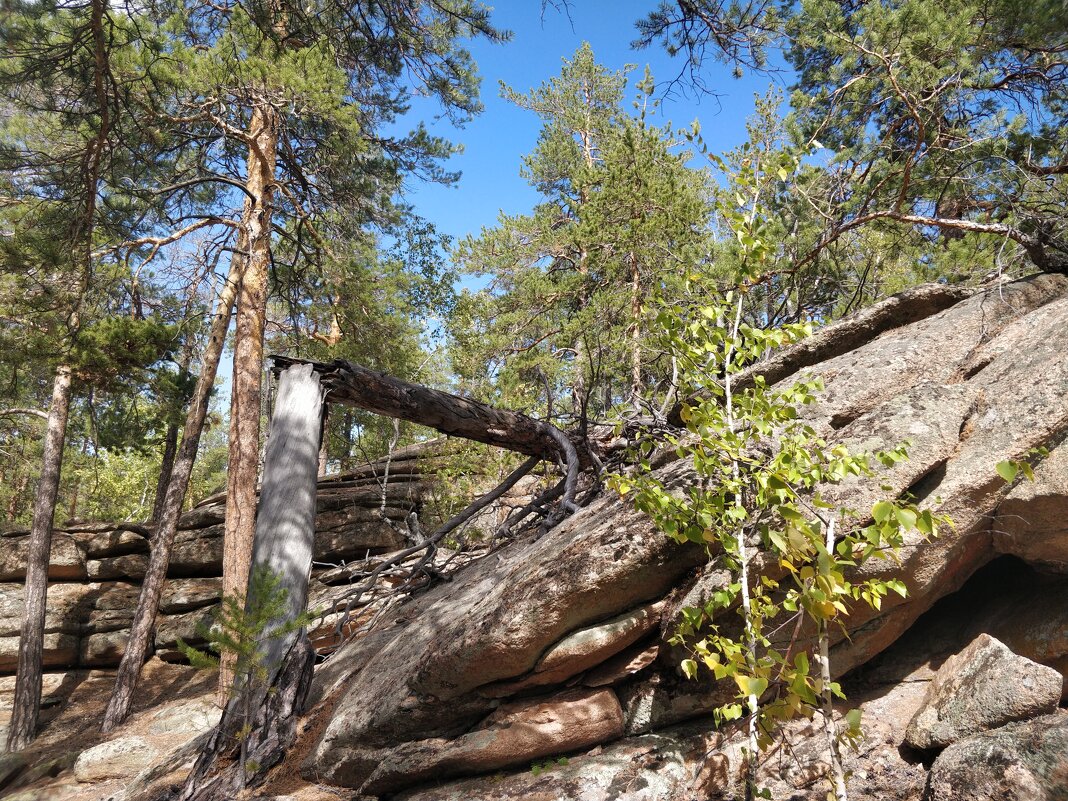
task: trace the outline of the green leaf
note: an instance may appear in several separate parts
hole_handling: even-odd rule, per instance
[[[760,677],[737,674],[734,678],[742,694],[746,696],[754,695],[758,697],[765,691],[768,685],[767,679]]]
[[[697,674],[698,666],[696,661],[692,659],[683,659],[680,666],[684,674],[691,680],[696,678]]]
[[[872,508],[872,516],[875,521],[879,523],[886,522],[893,513],[894,507],[892,503],[888,501],[878,501]]]
[[[997,473],[1007,482],[1011,483],[1017,475],[1018,469],[1015,463],[1009,459],[998,463],[996,466]]]
[[[901,526],[906,529],[911,529],[916,525],[917,516],[915,512],[909,509],[902,508],[898,508],[895,513],[898,521]]]

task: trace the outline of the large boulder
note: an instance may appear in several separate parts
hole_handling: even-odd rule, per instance
[[[881,653],[941,598],[957,590],[981,567],[1005,553],[1056,568],[1068,559],[1068,498],[1058,466],[1068,448],[1068,359],[1068,276],[1041,275],[983,290],[949,308],[938,307],[898,328],[883,323],[865,339],[850,329],[850,346],[817,364],[807,357],[802,372],[780,371],[785,381],[808,376],[824,382],[820,402],[804,409],[805,418],[821,435],[857,450],[883,448],[908,440],[910,459],[871,477],[834,488],[834,500],[861,511],[883,497],[911,496],[954,519],[935,541],[909,533],[900,562],[869,562],[860,575],[901,578],[909,590],[908,600],[888,597],[879,611],[857,604],[831,654],[838,676]],[[311,695],[333,711],[304,765],[308,777],[330,776],[333,765],[344,762],[352,768],[339,780],[357,788],[375,771],[374,759],[401,755],[421,741],[460,737],[491,709],[497,698],[536,690],[548,699],[555,688],[582,681],[619,652],[609,648],[562,660],[560,673],[550,670],[554,654],[597,637],[587,634],[646,607],[665,609],[655,630],[669,636],[679,601],[721,581],[714,564],[701,576],[702,551],[672,544],[626,501],[605,496],[538,539],[520,541],[398,609],[373,635],[343,647],[319,671]],[[627,660],[657,645],[658,663],[628,672],[605,668],[623,704],[625,731],[636,735],[703,714],[734,695],[730,686],[697,686],[678,677],[676,652],[665,642],[643,642],[640,632],[622,648]],[[1036,446],[1050,449],[1047,458],[1035,457],[1037,485],[1005,484],[995,468],[1005,458],[1025,458]],[[992,523],[1039,499],[1041,542],[1028,540],[1025,521],[996,534]],[[666,483],[681,489],[694,479],[686,463],[669,460],[659,471]],[[1052,635],[1034,646],[1043,662],[1057,662],[1065,638]]]
[[[1057,671],[1012,653],[1005,645],[987,634],[982,634],[960,653],[947,660],[934,676],[922,705],[910,722],[905,734],[905,744],[920,750],[940,749],[970,735],[1000,727],[1008,723],[1027,719],[1054,712],[1061,697],[1063,678]]]
[[[494,558],[473,565],[447,584],[440,585],[394,615],[387,629],[342,648],[316,676],[313,699],[338,694],[332,718],[306,766],[310,775],[330,775],[338,763],[358,763],[352,752],[434,737],[458,735],[495,707],[497,702],[478,690],[530,673],[548,649],[574,632],[663,596],[704,557],[700,548],[678,545],[654,531],[645,516],[607,497],[580,511],[541,538],[511,547]],[[362,784],[374,766],[348,772],[345,783]],[[591,638],[590,648],[600,648],[601,639]]]
[[[1016,723],[964,739],[946,748],[932,764],[925,801],[1062,801],[1068,797],[1068,712],[1060,712],[1032,720]]]
[[[117,778],[132,778],[149,765],[157,756],[157,750],[142,737],[130,736],[107,741],[84,751],[79,755],[74,765],[74,775],[79,782],[86,783]]]

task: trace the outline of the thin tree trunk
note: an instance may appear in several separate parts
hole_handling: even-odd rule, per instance
[[[830,639],[828,620],[819,620],[819,654],[822,710],[824,718],[824,729],[831,768],[831,780],[835,801],[848,801],[845,776],[838,740],[837,727],[834,720],[833,695],[831,687],[831,673],[829,653]],[[835,522],[832,518],[826,525],[826,539],[825,544],[828,554],[834,554],[835,534]],[[830,571],[830,559],[825,561],[824,572]]]
[[[109,732],[124,721],[128,715],[142,667],[148,653],[178,523],[198,449],[221,356],[244,263],[243,255],[235,255],[232,259],[228,277],[220,294],[203,358],[200,372],[185,422],[182,441],[160,513],[157,529],[153,537],[149,561],[131,628],[130,637],[117,672],[115,688],[104,717],[102,732]],[[238,250],[243,250],[241,237]]]
[[[177,452],[179,426],[173,422],[168,425],[165,440],[160,472],[157,482],[153,504],[151,521],[153,525],[158,525],[163,509],[168,488],[170,484]],[[194,339],[192,335],[187,335],[183,344],[182,352],[179,362],[179,378],[184,381],[189,375],[189,369],[192,363],[194,347]],[[192,310],[192,304],[195,293],[190,290],[190,298],[186,306],[186,312],[187,320]]]
[[[37,491],[27,559],[24,605],[13,708],[6,748],[11,751],[21,750],[30,744],[36,735],[42,686],[42,666],[48,567],[54,515],[62,464],[64,442],[71,396],[72,372],[69,365],[61,365],[56,369],[52,400],[46,431],[42,469]]]
[[[19,750],[31,743],[36,734],[42,683],[42,662],[48,563],[72,388],[72,367],[62,364],[57,367],[46,431],[41,473],[36,494],[27,565],[26,589],[13,708],[7,743],[8,750]],[[108,43],[104,28],[107,15],[107,0],[92,0],[89,20],[94,52],[93,85],[99,124],[92,141],[88,142],[83,161],[85,207],[73,216],[70,241],[76,252],[80,252],[82,271],[77,284],[67,325],[71,343],[80,331],[81,317],[92,273],[92,248],[99,181],[112,121],[106,83],[109,78]]]
[[[324,430],[318,454],[318,473],[319,477],[324,477],[327,473],[329,459],[328,446],[328,439]]]
[[[266,103],[255,106],[250,125],[250,135],[254,144],[249,148],[246,188],[248,192],[243,219],[248,245],[248,259],[240,287],[236,312],[224,545],[222,590],[224,597],[243,598],[248,581],[255,529],[256,491],[259,455],[264,333],[265,329],[273,205],[274,179],[280,122],[277,112]],[[234,657],[224,655],[220,668],[217,703],[225,704],[233,679]]]
[[[737,536],[740,577],[741,604],[743,612],[743,635],[747,666],[752,674],[756,665],[756,639],[753,626],[752,607],[749,587],[750,577],[750,559],[744,531],[740,531]],[[745,757],[745,784],[744,793],[745,801],[753,801],[757,794],[758,738],[758,721],[759,699],[755,693],[746,696],[746,708],[748,713],[747,734],[747,747]],[[736,423],[734,413],[731,363],[734,357],[734,348],[732,344],[728,348],[724,362],[724,397],[728,429],[733,436],[736,432]],[[742,298],[739,294],[735,313],[731,328],[731,340],[736,342],[741,319]],[[738,484],[740,477],[740,469],[738,458],[733,457],[731,464],[732,479]],[[735,507],[742,508],[744,501],[740,489],[735,495]]]
[[[150,523],[158,526],[162,514],[168,488],[171,482],[177,451],[179,426],[173,422],[168,425],[164,443],[164,448],[159,475],[156,486]]]
[[[642,388],[641,363],[641,286],[639,265],[636,254],[632,252],[629,256],[631,272],[630,312],[631,318],[629,330],[630,347],[631,397],[631,404],[637,409]]]

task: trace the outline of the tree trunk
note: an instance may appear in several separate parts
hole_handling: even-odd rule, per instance
[[[9,522],[14,522],[18,514],[22,507],[23,496],[28,482],[27,476],[21,471],[17,473],[17,478],[14,483],[14,489],[9,501],[7,509],[7,518]]]
[[[197,453],[222,352],[243,267],[243,258],[237,254],[232,259],[228,277],[219,297],[194,394],[186,418],[181,445],[160,512],[157,528],[152,540],[150,557],[131,628],[130,637],[117,672],[115,688],[104,717],[102,731],[107,733],[123,722],[128,715],[142,666],[148,654],[179,518]],[[240,239],[238,250],[242,249]]]
[[[249,130],[252,140],[247,161],[246,199],[242,225],[247,237],[248,257],[238,296],[234,349],[222,589],[224,597],[242,598],[247,584],[255,529],[257,471],[259,455],[263,351],[271,245],[274,179],[280,122],[277,112],[268,104],[262,103],[254,108]],[[220,666],[218,702],[224,704],[233,680],[233,657],[224,658]]]
[[[314,543],[318,452],[322,418],[323,394],[313,364],[293,364],[282,372],[267,447],[247,600],[248,609],[258,603],[256,576],[262,571],[278,579],[286,594],[286,613],[272,628],[282,628],[298,620],[306,609]],[[261,639],[258,647],[266,673],[262,678],[239,676],[240,692],[231,695],[221,721],[190,774],[180,797],[185,801],[234,798],[246,783],[247,766],[255,764],[251,778],[253,783],[284,756],[295,735],[296,717],[302,710],[312,676],[313,652],[302,628],[273,637],[269,630]],[[239,749],[243,757],[209,778],[220,755]]]
[[[173,422],[168,425],[164,445],[164,451],[153,503],[151,523],[158,526],[166,498],[167,490],[171,482],[177,450],[178,442],[179,426]],[[185,339],[179,363],[179,377],[183,382],[189,375],[189,369],[193,358],[194,338],[190,333]],[[189,318],[195,293],[191,290],[186,308],[186,319]],[[214,381],[214,369],[212,379]]]
[[[71,396],[71,367],[60,364],[55,373],[52,402],[48,418],[41,475],[38,484],[27,559],[24,605],[13,708],[6,748],[11,751],[21,750],[31,743],[36,736],[42,685],[42,664],[48,567],[55,509],[62,464],[64,443]]]
[[[630,303],[630,314],[631,318],[629,330],[630,347],[631,397],[631,404],[636,409],[640,408],[639,400],[642,388],[641,363],[641,287],[639,263],[636,254],[632,252],[629,256],[629,260],[631,272]]]
[[[327,401],[351,405],[385,416],[425,425],[448,435],[458,436],[513,451],[550,460],[562,457],[567,463],[566,446],[560,441],[569,439],[552,425],[513,411],[502,410],[473,400],[408,382],[343,360],[328,363],[313,363],[327,391]],[[580,466],[587,466],[591,460],[585,441],[571,443],[578,456]],[[297,360],[274,356],[276,367],[282,368],[301,362]]]

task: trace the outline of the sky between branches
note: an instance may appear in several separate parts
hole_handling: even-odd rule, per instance
[[[533,149],[540,129],[537,116],[510,104],[499,97],[500,80],[522,93],[559,74],[563,59],[571,57],[584,40],[589,42],[599,63],[613,71],[633,63],[627,101],[634,96],[633,84],[641,78],[648,63],[659,86],[677,76],[684,65],[681,58],[671,59],[658,46],[637,52],[629,46],[636,35],[635,22],[654,8],[656,0],[572,0],[566,13],[547,6],[543,14],[539,0],[502,0],[492,13],[495,24],[513,31],[512,41],[500,46],[480,41],[471,49],[482,77],[483,113],[458,131],[444,120],[433,122],[434,108],[430,103],[415,102],[407,121],[423,119],[433,132],[465,145],[465,152],[450,159],[447,168],[463,172],[459,183],[451,187],[410,183],[407,197],[419,213],[455,240],[494,224],[501,210],[508,214],[527,214],[541,198],[519,175],[522,157]],[[793,77],[787,70],[770,76],[752,75],[735,78],[728,67],[710,60],[704,66],[702,76],[718,93],[716,97],[700,96],[681,85],[663,97],[659,118],[682,128],[698,118],[707,145],[718,154],[745,141],[745,121],[754,109],[754,93],[764,94],[773,81],[785,89]]]

